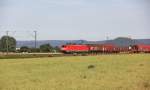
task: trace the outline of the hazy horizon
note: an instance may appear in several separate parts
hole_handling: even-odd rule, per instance
[[[33,40],[34,35],[33,31],[37,30],[37,34],[38,40],[84,40],[95,41],[106,40],[107,36],[109,39],[113,39],[119,37],[130,37],[134,39],[150,39],[150,1],[148,0],[1,0],[0,3],[0,32],[1,30],[0,36],[5,35],[7,30],[9,31],[9,35],[14,37],[18,40]]]

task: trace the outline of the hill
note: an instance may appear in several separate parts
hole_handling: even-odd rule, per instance
[[[119,37],[113,40],[96,41],[92,41],[80,40],[41,40],[37,41],[37,47],[41,46],[40,45],[49,43],[50,44],[54,47],[56,46],[60,46],[68,43],[85,44],[113,44],[119,46],[127,46],[137,44],[149,44],[150,46],[150,39],[132,39],[123,37]],[[17,47],[26,46],[30,47],[34,47],[34,42],[33,40],[31,41],[17,41]]]
[[[106,44],[113,44],[117,46],[126,46],[138,44],[149,44],[150,46],[150,39],[134,39],[123,37],[119,37],[113,40],[110,40],[106,41]]]

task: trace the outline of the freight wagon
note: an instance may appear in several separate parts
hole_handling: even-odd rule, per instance
[[[89,45],[91,53],[92,52],[105,53],[112,53],[117,51],[117,49],[115,45],[109,44],[94,44],[96,45],[90,44],[92,45]]]
[[[150,45],[138,44],[139,45],[135,45],[131,46],[132,50],[131,48],[132,52],[137,53],[143,52],[146,53],[150,53]]]

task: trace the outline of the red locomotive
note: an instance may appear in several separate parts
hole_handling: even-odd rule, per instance
[[[150,53],[150,45],[138,44],[140,45],[134,45],[126,47],[119,47],[112,44],[88,44],[74,45],[70,44],[68,45],[63,45],[61,48],[61,50],[65,53],[118,53],[122,52],[127,53],[131,52],[136,53],[141,52]]]
[[[87,45],[63,45],[61,49],[64,53],[75,53],[88,52],[90,49],[91,48]]]

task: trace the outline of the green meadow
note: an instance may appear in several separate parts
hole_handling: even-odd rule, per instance
[[[120,55],[110,55],[88,56],[79,56],[57,57],[35,58],[17,59],[0,59],[0,90],[150,90],[150,54],[122,54]]]

